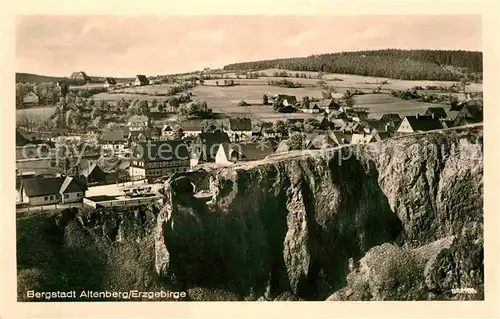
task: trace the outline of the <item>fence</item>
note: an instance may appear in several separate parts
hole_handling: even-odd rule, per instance
[[[28,204],[17,204],[16,207],[16,211],[17,213],[26,212],[32,212],[41,211],[39,212],[47,211],[62,210],[67,208],[71,208],[75,207],[80,208],[84,207],[82,202],[76,202],[78,203],[56,204],[50,205],[36,206],[32,206]]]
[[[136,206],[154,203],[162,203],[163,195],[157,195],[155,196],[139,198],[121,199],[117,200],[99,201],[100,202],[93,201],[87,198],[83,199],[83,203],[94,208],[101,207],[113,207],[132,206]]]

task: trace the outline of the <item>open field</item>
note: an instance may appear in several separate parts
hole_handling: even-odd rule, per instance
[[[92,96],[93,99],[97,101],[101,101],[102,100],[110,102],[114,102],[118,101],[122,99],[131,101],[132,100],[143,100],[152,101],[156,99],[158,102],[162,102],[166,100],[167,97],[163,96],[144,95],[127,93],[118,93],[112,94],[107,92],[103,92]]]
[[[46,106],[42,107],[38,107],[23,109],[16,109],[16,119],[19,120],[24,119],[22,118],[27,118],[31,120],[40,120],[42,121],[49,118],[55,111],[55,107],[53,106]]]
[[[447,81],[425,81],[415,80],[417,81],[393,79],[377,77],[343,74],[335,74],[323,73],[322,79],[328,83],[328,84],[340,89],[354,88],[365,89],[374,89],[378,87],[377,83],[387,79],[388,83],[382,87],[386,89],[403,90],[416,86],[424,86],[428,85],[437,86],[448,86],[459,82]],[[309,84],[315,84],[320,80],[318,77],[318,72],[297,71],[277,69],[260,70],[259,73],[264,73],[269,76],[256,79],[265,83],[269,80],[274,79],[284,79],[272,77],[275,72],[286,72],[295,75],[295,73],[311,75],[311,79],[307,78],[300,78],[288,77],[289,80],[295,82]],[[483,91],[483,85],[480,83],[471,83],[468,87],[469,92],[479,92]],[[232,78],[236,78],[235,73],[228,72],[226,75]],[[334,81],[334,79],[342,79],[342,81]]]
[[[157,94],[166,94],[170,88],[175,85],[167,84],[154,84],[156,85],[151,85],[139,86],[135,87],[133,86],[120,89],[116,89],[115,92],[124,93],[136,93]]]
[[[425,103],[413,100],[402,100],[387,94],[366,94],[364,95],[355,96],[355,107],[360,107],[367,108],[369,112],[369,118],[380,118],[385,113],[397,113],[402,117],[408,115],[414,115],[418,113],[422,114],[426,111],[428,107],[443,107],[447,112],[451,106],[446,105]]]

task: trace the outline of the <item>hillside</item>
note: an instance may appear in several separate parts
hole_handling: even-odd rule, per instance
[[[276,68],[298,71],[309,71],[382,77],[410,80],[427,80],[458,81],[466,74],[475,79],[482,79],[482,52],[456,50],[452,51],[436,50],[407,50],[387,49],[383,50],[348,52],[314,55],[307,57],[302,57],[278,59],[237,63],[226,65],[223,70],[243,71]]]
[[[17,218],[18,299],[23,300],[27,288],[43,291],[62,290],[130,290],[156,291],[169,288],[187,291],[190,300],[417,300],[484,299],[483,238],[483,128],[479,125],[404,137],[364,146],[350,146],[301,154],[294,152],[270,159],[207,171],[203,170],[182,174],[165,184],[166,199],[159,209],[100,210],[90,214],[73,209],[58,216],[38,214]],[[452,294],[452,288],[471,287],[478,291],[475,295]],[[206,195],[194,194],[191,182]]]
[[[68,78],[63,77],[56,77],[39,75],[35,74],[25,73],[16,73],[16,83],[34,83],[36,84],[46,82],[55,82],[66,79]]]

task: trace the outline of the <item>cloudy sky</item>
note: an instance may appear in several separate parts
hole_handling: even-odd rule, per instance
[[[479,16],[428,16],[204,16],[184,16],[22,16],[17,19],[16,30],[16,71],[57,76],[68,76],[71,72],[81,70],[92,76],[102,76],[131,77],[138,73],[149,75],[183,72],[201,69],[205,67],[217,68],[233,62],[283,57],[305,56],[315,54],[366,49],[396,48],[411,49],[417,48],[481,50],[481,20]]]

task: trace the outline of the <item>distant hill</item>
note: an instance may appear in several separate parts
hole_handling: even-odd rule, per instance
[[[55,77],[39,75],[35,74],[25,73],[16,73],[16,83],[34,83],[51,82],[55,82],[66,79],[68,78],[63,77]]]
[[[410,50],[387,49],[383,50],[348,52],[314,55],[306,57],[286,58],[258,61],[235,63],[224,66],[225,71],[243,71],[269,69],[276,68],[297,71],[310,71],[383,77],[410,80],[428,80],[459,81],[465,74],[477,81],[482,79],[483,63],[482,52],[457,50]]]

